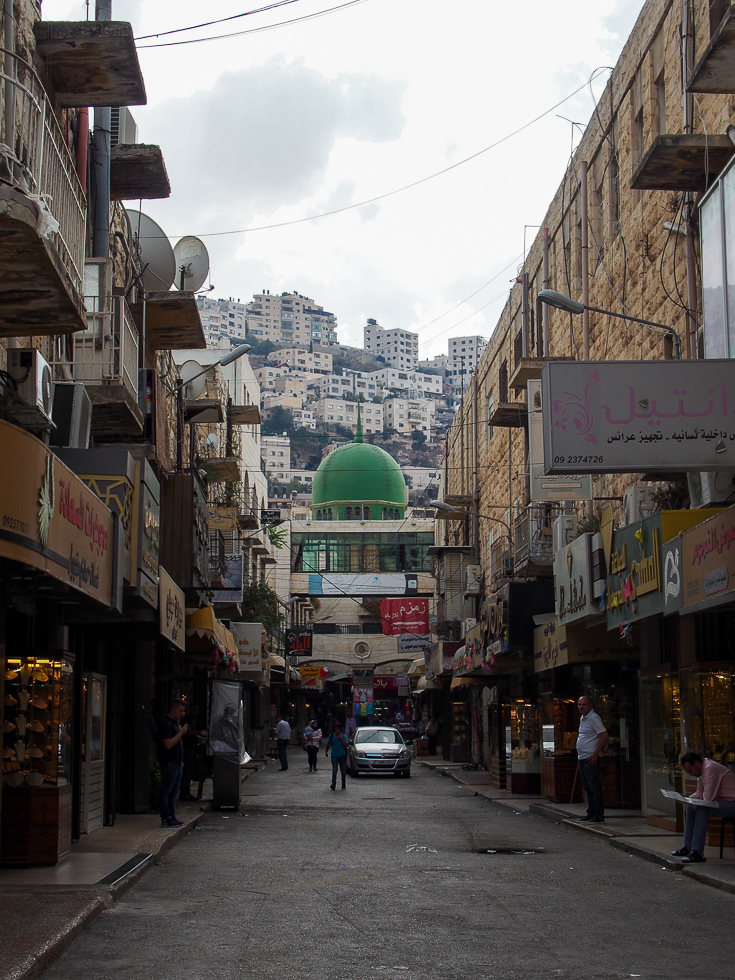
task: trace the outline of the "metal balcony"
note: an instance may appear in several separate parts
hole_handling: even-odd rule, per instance
[[[75,170],[74,161],[39,77],[29,63],[0,47],[0,81],[12,100],[8,115],[12,116],[12,132],[8,132],[6,112],[0,114],[0,267],[3,271],[0,287],[0,336],[52,335],[83,330],[86,324],[82,294],[86,217],[86,199]]]
[[[85,296],[87,312],[87,329],[74,337],[74,358],[71,367],[73,380],[84,382],[93,405],[92,432],[96,438],[113,438],[120,435],[136,435],[141,432],[144,418],[138,402],[139,339],[137,330],[124,296]]]
[[[210,586],[213,588],[223,588],[225,583],[227,568],[225,558],[226,554],[225,547],[225,540],[222,531],[218,530],[209,530],[209,554],[210,576]]]
[[[514,527],[514,561],[516,573],[531,574],[544,574],[550,572],[554,557],[553,540],[553,522],[561,512],[560,507],[549,504],[538,504],[527,507],[516,519]]]

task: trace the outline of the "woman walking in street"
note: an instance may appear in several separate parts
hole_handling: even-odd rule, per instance
[[[336,785],[337,771],[339,767],[341,774],[341,781],[342,789],[346,789],[346,767],[347,743],[341,732],[341,726],[336,722],[332,733],[328,738],[325,754],[328,758],[331,747],[332,755],[332,776],[330,788],[335,791]]]
[[[304,732],[305,738],[305,745],[308,757],[309,767],[309,772],[316,772],[317,768],[318,750],[321,743],[322,732],[319,726],[318,721],[315,717]],[[308,728],[312,729],[307,736]]]

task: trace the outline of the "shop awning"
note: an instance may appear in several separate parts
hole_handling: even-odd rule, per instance
[[[211,606],[207,606],[188,612],[186,622],[186,633],[187,637],[207,643],[216,648],[220,655],[228,659],[237,669],[239,665],[239,656],[237,650],[237,645],[232,632],[226,629],[217,619]]]
[[[270,666],[282,669],[286,668],[285,667],[285,661],[283,657],[277,654],[269,653],[268,658],[268,662]]]
[[[421,676],[418,681],[415,692],[417,694],[431,690],[440,690],[443,686],[434,680],[425,676]]]
[[[418,678],[424,676],[425,672],[425,662],[424,658],[418,658],[412,662],[407,672],[407,676],[410,678]]]
[[[466,686],[481,686],[491,679],[488,676],[479,674],[480,675],[475,675],[454,677],[451,682],[450,689],[454,689]]]

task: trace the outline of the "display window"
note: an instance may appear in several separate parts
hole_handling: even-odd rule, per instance
[[[680,669],[681,701],[681,752],[695,751],[735,770],[735,669],[729,664],[703,664],[687,669]]]
[[[663,665],[655,668],[647,668],[641,671],[640,684],[641,725],[644,811],[647,816],[666,818],[675,826],[676,816],[675,804],[661,795],[660,790],[680,790],[681,775],[678,763],[681,753],[680,724],[680,689],[678,675]]]
[[[8,789],[55,787],[66,784],[71,780],[72,712],[72,665],[62,659],[56,660],[37,657],[11,657],[6,660],[3,726],[3,785]]]

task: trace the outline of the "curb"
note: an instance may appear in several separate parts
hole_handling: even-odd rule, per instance
[[[60,929],[59,934],[44,944],[37,953],[28,955],[26,959],[8,972],[0,974],[0,980],[37,980],[66,950],[83,930],[100,914],[115,904],[129,889],[134,886],[148,869],[159,864],[163,856],[183,837],[192,832],[205,813],[211,810],[211,801],[202,805],[200,812],[189,818],[183,825],[170,834],[130,872],[92,899]]]

